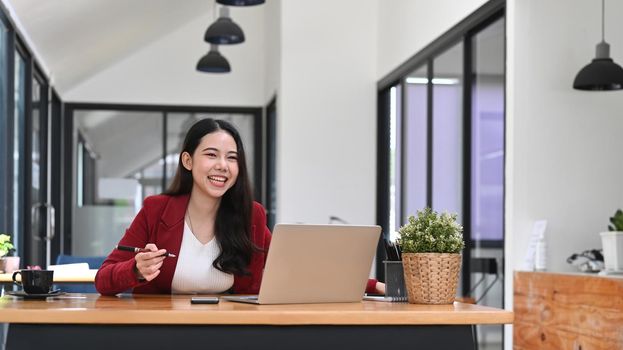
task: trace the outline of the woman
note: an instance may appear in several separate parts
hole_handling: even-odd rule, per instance
[[[199,121],[191,127],[185,138],[176,174],[170,187],[164,194],[145,198],[144,205],[119,243],[126,246],[143,247],[148,251],[136,254],[132,252],[114,250],[103,263],[95,278],[96,289],[103,295],[112,295],[131,289],[136,293],[193,293],[216,294],[230,291],[239,294],[258,294],[267,252],[271,237],[263,207],[252,200],[243,145],[239,133],[230,123],[221,120],[205,119]],[[376,280],[370,280],[367,290],[375,292]],[[167,253],[176,255],[168,258]]]

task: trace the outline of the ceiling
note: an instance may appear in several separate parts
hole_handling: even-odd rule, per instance
[[[161,0],[61,0],[51,1],[29,0],[4,0],[12,11],[31,43],[49,71],[54,84],[61,94],[71,89],[89,77],[106,68],[198,17],[209,14],[209,18],[213,18],[215,4],[213,0],[185,0],[181,1]]]

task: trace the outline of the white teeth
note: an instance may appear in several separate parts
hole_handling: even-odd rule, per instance
[[[226,177],[218,176],[208,176],[208,179],[214,181],[222,182],[226,182],[227,178]]]

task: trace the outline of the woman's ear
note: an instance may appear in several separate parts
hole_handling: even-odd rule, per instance
[[[186,170],[191,171],[192,169],[192,158],[188,152],[183,152],[181,158],[182,156],[182,164]]]

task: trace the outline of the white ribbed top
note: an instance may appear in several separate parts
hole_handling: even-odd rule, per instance
[[[232,274],[222,272],[214,268],[212,264],[221,252],[220,246],[215,238],[203,245],[195,236],[185,221],[182,241],[176,268],[172,282],[171,289],[172,293],[177,294],[215,294],[225,292],[233,286],[234,278]]]

